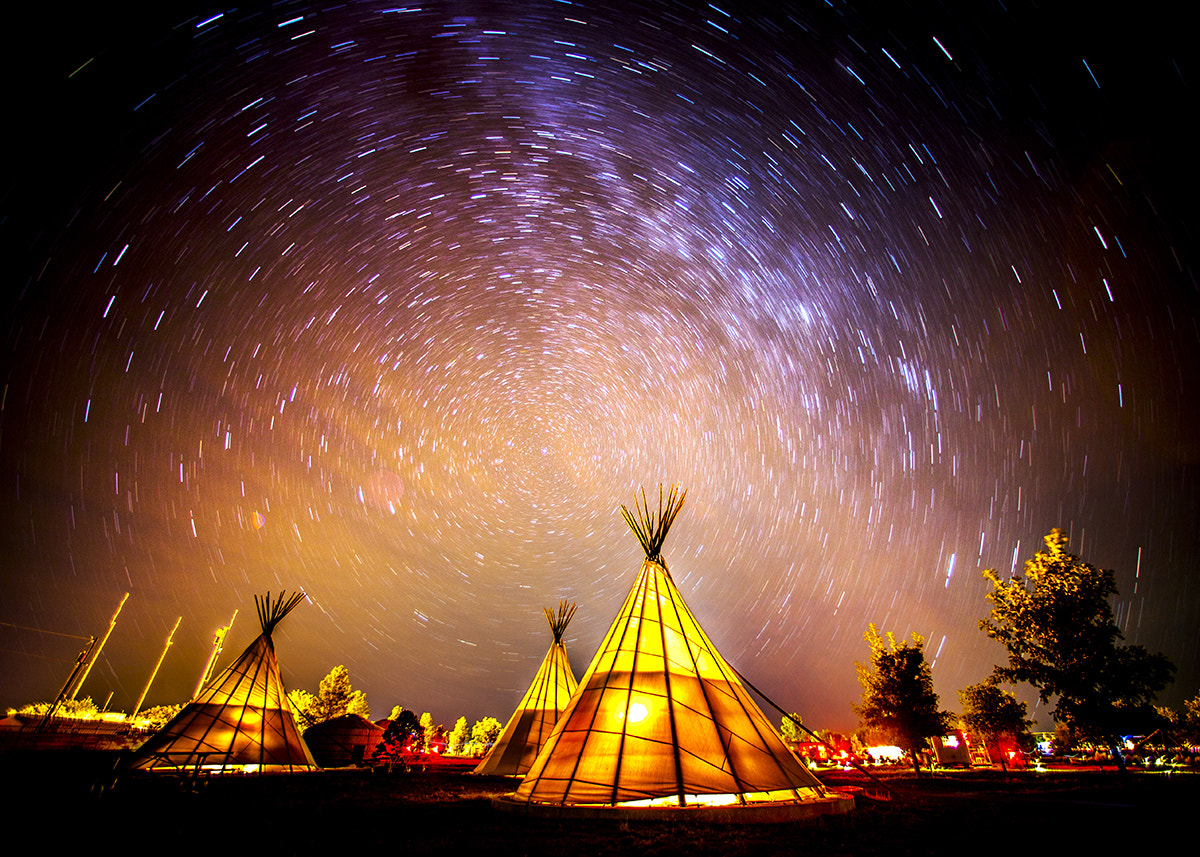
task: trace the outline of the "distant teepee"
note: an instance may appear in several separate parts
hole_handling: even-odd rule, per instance
[[[501,775],[523,775],[529,768],[577,687],[562,639],[563,634],[577,607],[562,600],[556,614],[548,608],[542,608],[553,634],[553,641],[530,687],[489,752],[474,770],[476,774]]]
[[[222,769],[251,768],[257,770],[294,771],[313,770],[317,767],[297,728],[294,714],[283,687],[271,635],[275,627],[305,596],[300,592],[286,599],[283,592],[272,604],[270,596],[254,597],[263,631],[232,666],[226,669],[160,731],[144,743],[136,753],[131,764],[134,769],[155,770],[201,767]]]
[[[657,516],[652,518],[644,491],[635,516],[622,506],[623,515],[646,552],[638,579],[566,710],[509,803],[562,807],[738,805],[826,800],[824,788],[788,748],[686,607],[661,555],[662,544],[686,496],[672,487],[664,506],[661,486]],[[846,811],[844,798],[832,808],[824,811]]]

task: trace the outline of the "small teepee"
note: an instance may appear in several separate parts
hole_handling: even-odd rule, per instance
[[[790,750],[688,610],[661,555],[662,544],[686,496],[673,487],[664,505],[661,486],[657,516],[652,516],[643,491],[636,515],[622,506],[623,516],[646,552],[637,581],[554,730],[514,795],[495,801],[499,808],[547,815],[615,810],[660,814],[671,807],[690,813],[712,810],[711,814],[733,814],[741,820],[782,820],[830,812],[847,812],[853,801],[829,794]]]
[[[565,630],[577,607],[562,600],[556,613],[547,608],[542,608],[553,635],[553,641],[531,685],[491,749],[473,772],[477,774],[522,776],[530,767],[577,686],[562,639]]]
[[[268,596],[254,596],[263,633],[246,649],[237,661],[224,671],[137,751],[130,766],[138,770],[175,770],[183,768],[249,769],[267,771],[313,771],[317,767],[297,728],[295,717],[283,686],[271,636],[276,626],[306,596],[299,592],[287,598],[283,592],[273,603]]]

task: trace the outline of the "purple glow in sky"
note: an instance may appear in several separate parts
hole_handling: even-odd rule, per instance
[[[982,568],[1017,569],[1055,525],[1070,531],[1072,551],[1118,574],[1117,616],[1128,641],[1168,654],[1180,671],[1162,701],[1176,705],[1199,690],[1200,336],[1193,250],[1192,55],[1177,21],[1131,10],[1132,21],[988,2],[961,18],[932,3],[364,2],[218,6],[183,3],[148,18],[118,6],[44,20],[13,57],[9,168],[0,221],[9,275],[1,323],[2,704],[53,697],[79,642],[12,628],[99,634],[125,590],[131,599],[84,694],[129,709],[177,616],[184,617],[148,704],[187,700],[217,628],[239,608],[225,663],[254,638],[253,594],[303,589],[310,595],[275,634],[285,683],[310,689],[340,662],[380,717],[398,703],[444,722],[510,714],[549,645],[541,608],[567,598],[580,604],[565,641],[576,670],[583,671],[636,576],[642,553],[617,512],[638,486],[680,482],[690,493],[663,552],[691,609],[735,668],[813,726],[851,729],[865,627],[925,635],[943,707],[957,709],[956,690],[985,678],[1004,653],[976,628],[987,609]]]

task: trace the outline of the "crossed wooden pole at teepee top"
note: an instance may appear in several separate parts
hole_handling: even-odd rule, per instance
[[[681,494],[677,484],[671,487],[664,506],[663,487],[660,483],[658,509],[656,517],[651,515],[644,488],[641,492],[641,503],[637,503],[637,497],[635,493],[635,513],[631,513],[623,504],[621,508],[623,518],[639,540],[647,559],[665,567],[661,554],[661,549],[670,528],[681,509],[687,493],[686,488]]]

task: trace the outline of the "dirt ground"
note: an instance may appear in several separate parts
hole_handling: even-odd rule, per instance
[[[490,798],[512,791],[512,780],[438,772],[383,773],[366,770],[332,770],[312,774],[213,778],[199,783],[149,775],[113,777],[114,755],[44,752],[0,757],[11,847],[20,829],[35,829],[38,845],[114,849],[127,853],[202,854],[366,854],[609,855],[819,855],[1030,854],[1063,848],[1103,855],[1167,848],[1190,830],[1200,791],[1200,775],[1099,772],[1003,773],[991,770],[942,772],[916,780],[910,772],[888,778],[889,793],[856,772],[824,774],[828,787],[856,791],[856,808],[850,814],[803,823],[749,825],[700,823],[692,821],[644,822],[533,819],[495,811]],[[49,806],[53,823],[40,820]]]

